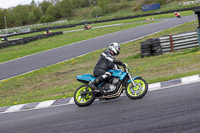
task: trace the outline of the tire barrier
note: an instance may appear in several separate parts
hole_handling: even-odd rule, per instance
[[[9,37],[21,35],[30,34],[38,31],[33,30],[28,32],[23,32],[10,34],[4,36],[0,36],[0,38]]]
[[[12,46],[26,44],[32,41],[35,41],[36,40],[45,38],[54,36],[58,35],[62,35],[64,33],[61,31],[59,32],[54,32],[47,34],[42,34],[34,36],[21,38],[20,39],[10,40],[6,42],[0,43],[0,49],[3,48]]]
[[[142,58],[145,57],[153,55],[151,53],[151,43],[146,41],[147,42],[141,42],[141,47],[140,48],[141,52],[141,56]]]
[[[142,59],[144,57],[153,56],[151,55],[155,56],[163,54],[161,45],[160,44],[160,39],[158,38],[154,38],[156,39],[149,39],[144,42],[139,43],[141,44],[140,51],[141,49],[141,55]]]
[[[178,50],[190,48],[197,47],[199,46],[198,39],[198,34],[195,30],[194,32],[188,32],[172,35],[168,35],[154,39],[149,39],[144,42],[141,42],[141,57],[151,56],[152,55],[160,55],[164,53],[173,51]]]

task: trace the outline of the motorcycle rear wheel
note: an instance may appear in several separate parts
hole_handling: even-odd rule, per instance
[[[75,104],[81,107],[88,106],[94,102],[95,98],[94,94],[92,93],[84,94],[84,92],[88,92],[93,91],[93,89],[88,87],[85,85],[81,86],[76,90],[76,91],[74,95],[74,100]]]
[[[134,82],[136,86],[133,87],[132,83],[131,82],[127,84],[125,91],[127,96],[132,99],[139,99],[145,96],[148,90],[148,85],[146,81],[144,79],[140,78],[141,79],[135,79]]]

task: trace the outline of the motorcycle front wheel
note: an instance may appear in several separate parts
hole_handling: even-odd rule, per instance
[[[95,98],[94,94],[92,93],[87,93],[92,91],[93,91],[93,90],[85,85],[81,86],[76,90],[76,91],[74,95],[74,100],[75,104],[81,107],[88,106],[94,102]]]
[[[145,96],[148,90],[148,85],[146,81],[144,79],[140,78],[141,79],[136,79],[134,80],[135,86],[133,86],[131,82],[127,84],[125,91],[127,96],[132,99],[137,99],[141,98]]]

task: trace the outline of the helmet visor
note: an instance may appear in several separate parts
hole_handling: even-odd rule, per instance
[[[120,52],[120,48],[121,47],[117,46],[116,49],[119,53]]]

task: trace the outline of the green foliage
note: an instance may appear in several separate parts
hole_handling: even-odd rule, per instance
[[[49,20],[50,21],[54,21],[56,17],[56,10],[52,4],[49,4],[49,5],[46,11],[46,15]]]
[[[14,9],[14,19],[17,24],[21,26],[27,23],[25,22],[28,22],[29,10],[27,6],[24,6],[20,5],[15,8]]]
[[[40,18],[40,23],[43,23],[55,21],[55,18],[53,16],[49,15],[45,15]]]
[[[12,22],[13,24],[13,15],[11,11],[7,9],[2,10],[1,8],[0,11],[0,28],[3,28],[4,30],[5,26],[5,21],[4,17],[6,17],[7,26],[9,27],[9,25],[10,27]]]
[[[106,4],[104,8],[105,11],[103,12],[108,13],[112,13],[116,11],[115,5],[113,4]]]
[[[93,7],[91,11],[90,12],[91,17],[98,17],[103,15],[103,12],[101,8],[99,7]]]
[[[34,13],[35,21],[38,21],[40,19],[41,15],[41,11],[39,7],[34,7],[32,10],[33,15]]]
[[[154,3],[160,3],[161,5],[165,4],[165,0],[154,0]]]
[[[81,7],[80,0],[72,0],[73,8],[80,8]]]
[[[73,10],[73,8],[72,4],[70,0],[62,0],[64,1],[60,2],[61,13],[62,17],[67,18],[71,16],[73,12],[72,8]]]
[[[31,1],[30,6],[34,7],[38,6],[37,5],[34,0],[32,0],[32,3]]]
[[[33,13],[31,12],[30,11],[28,18],[28,23],[30,23],[30,24],[34,22],[35,21],[35,17]]]
[[[106,11],[106,5],[110,4],[111,2],[111,0],[97,0],[97,4],[102,10],[104,14]]]
[[[45,15],[46,11],[48,8],[50,3],[47,1],[43,1],[43,2],[39,4],[40,10],[41,8],[42,15]]]
[[[89,1],[90,0],[81,0],[81,2],[79,1],[81,5],[81,7],[89,7],[90,6]]]

